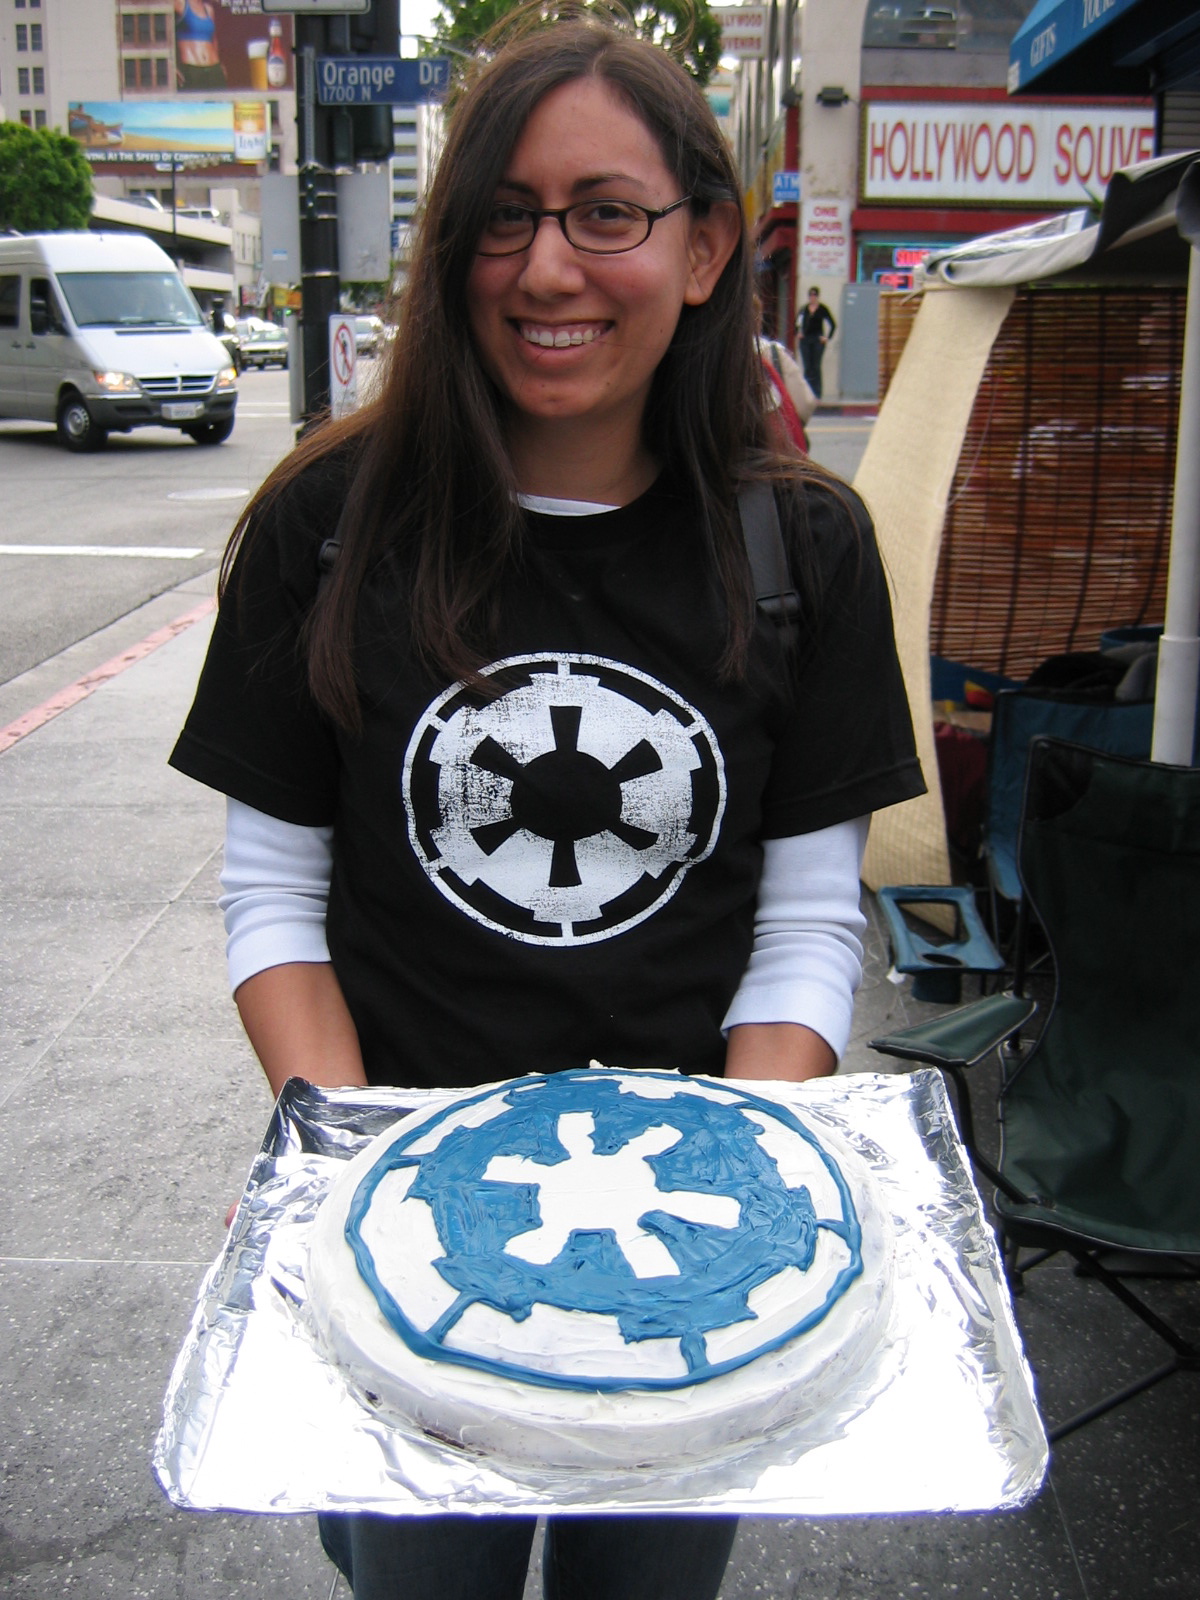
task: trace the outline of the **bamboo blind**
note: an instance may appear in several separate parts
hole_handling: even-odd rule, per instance
[[[907,341],[923,298],[921,294],[908,291],[882,291],[879,298],[879,394],[881,403],[886,395],[896,368]]]
[[[1019,291],[995,343],[973,409],[950,494],[934,591],[930,628],[930,652],[1021,679],[1052,653],[1096,649],[1104,629],[1164,620],[1185,310],[1183,289],[1036,288]]]

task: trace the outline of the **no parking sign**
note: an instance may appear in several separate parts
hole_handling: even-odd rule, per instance
[[[350,316],[338,314],[329,318],[329,361],[331,414],[335,420],[357,409],[357,351],[354,319]]]

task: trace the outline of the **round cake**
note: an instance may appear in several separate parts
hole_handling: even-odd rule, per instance
[[[893,1240],[873,1179],[861,1160],[824,1130],[819,1136],[790,1106],[736,1083],[657,1071],[592,1069],[522,1078],[463,1093],[452,1104],[409,1115],[350,1161],[318,1211],[309,1250],[309,1297],[319,1341],[363,1400],[386,1417],[518,1473],[524,1467],[615,1469],[718,1460],[838,1406],[879,1347],[890,1306]]]

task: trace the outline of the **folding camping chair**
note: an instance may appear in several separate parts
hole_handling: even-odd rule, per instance
[[[1056,983],[1049,1014],[1037,1041],[1022,1047],[1017,1036],[1035,1007],[1020,995],[1024,950],[1018,949],[1015,993],[994,994],[936,1020],[871,1042],[882,1053],[943,1066],[956,1083],[963,1135],[977,1167],[996,1183],[995,1208],[1011,1282],[1020,1289],[1022,1273],[1058,1251],[1070,1252],[1082,1274],[1096,1278],[1157,1334],[1171,1351],[1169,1361],[1050,1431],[1058,1439],[1174,1373],[1200,1367],[1199,1351],[1144,1303],[1119,1273],[1126,1265],[1195,1278],[1200,1238],[1200,770],[1129,760],[1057,740],[1037,738],[1031,746],[1017,857],[1021,888],[1049,941]],[[993,1166],[976,1150],[966,1071],[1007,1041],[1001,1056],[999,1165]],[[1026,1247],[1038,1254],[1021,1263]]]

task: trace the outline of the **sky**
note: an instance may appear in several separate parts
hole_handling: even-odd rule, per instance
[[[439,0],[400,0],[400,22],[402,36],[409,35],[431,36],[433,31],[433,21],[440,7]],[[404,53],[415,52],[415,48],[407,45]]]

